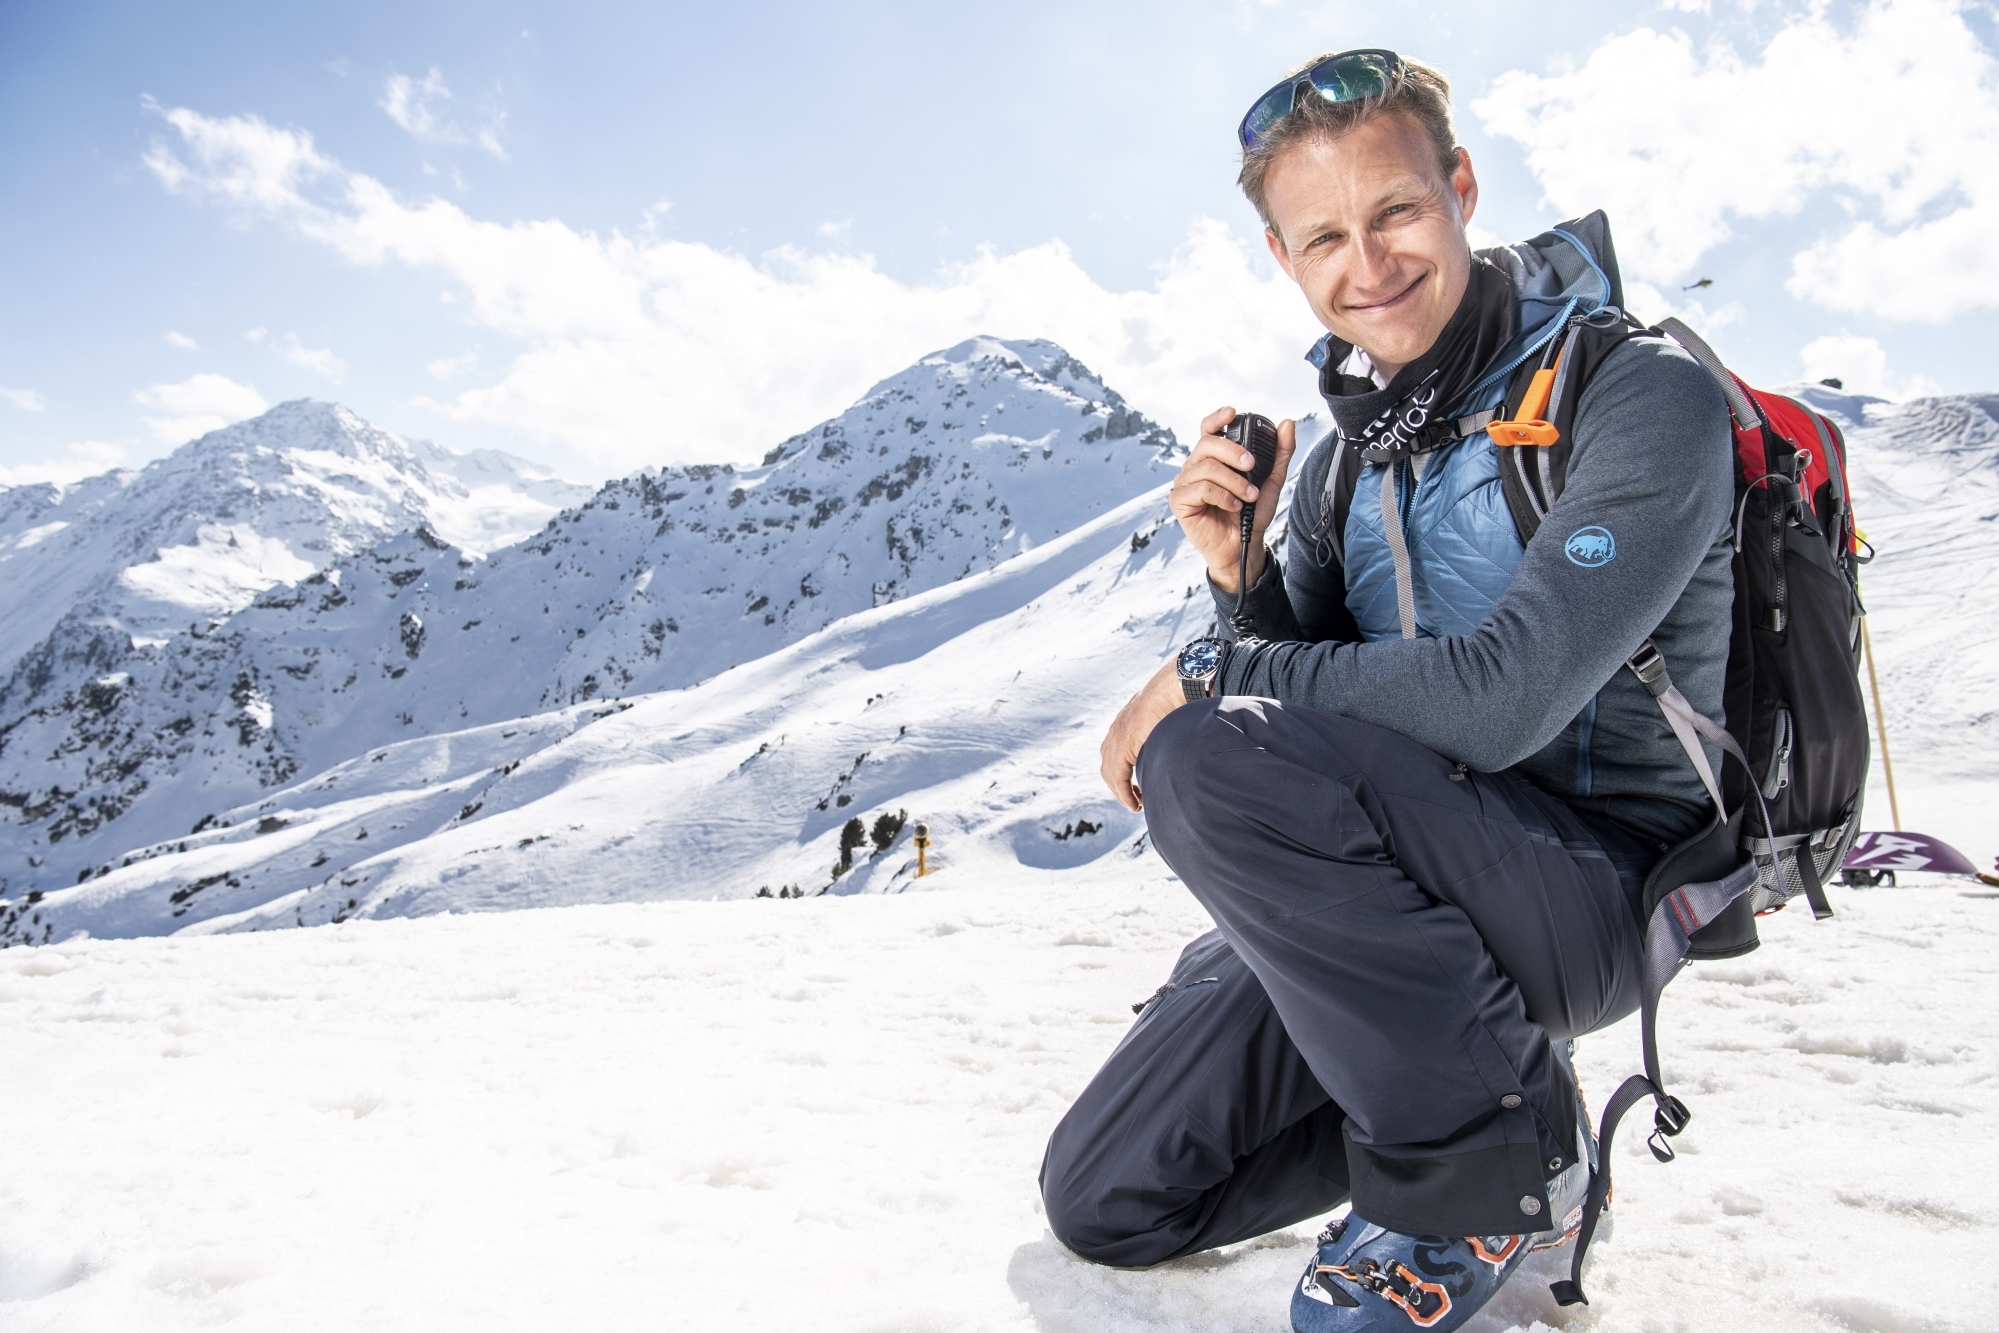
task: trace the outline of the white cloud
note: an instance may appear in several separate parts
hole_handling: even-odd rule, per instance
[[[37,391],[0,386],[0,397],[21,411],[38,413],[47,410],[47,402],[44,396]]]
[[[425,369],[432,377],[442,381],[447,381],[456,378],[469,371],[478,363],[479,351],[475,349],[457,356],[437,359],[428,363]]]
[[[165,443],[179,443],[265,411],[268,404],[254,388],[213,373],[201,373],[177,384],[162,384],[134,393],[134,399],[143,407],[160,414],[144,418],[155,438]]]
[[[1687,34],[1641,28],[1603,42],[1581,66],[1544,76],[1513,70],[1473,107],[1489,131],[1519,141],[1550,205],[1569,213],[1602,207],[1611,213],[1621,259],[1634,276],[1663,284],[1686,276],[1703,254],[1732,236],[1731,220],[1794,215],[1805,209],[1841,234],[1816,242],[1794,258],[1791,293],[1837,308],[1908,318],[1940,319],[1999,302],[1999,253],[1988,241],[1999,222],[1999,67],[1966,22],[1961,0],[1874,0],[1843,30],[1820,4],[1787,22],[1752,59],[1721,43],[1699,55]]]
[[[759,262],[697,243],[577,232],[557,219],[503,224],[476,219],[448,200],[405,202],[377,181],[324,159],[303,132],[275,128],[254,117],[213,118],[175,108],[163,114],[185,142],[187,161],[160,145],[147,159],[168,189],[227,205],[239,218],[279,220],[355,264],[398,262],[443,273],[454,281],[457,307],[474,324],[523,345],[502,379],[433,405],[453,418],[519,429],[611,466],[760,456],[776,439],[844,409],[874,382],[932,350],[980,333],[1057,339],[1141,407],[1186,436],[1200,416],[1223,402],[1280,414],[1310,405],[1312,376],[1299,357],[1319,331],[1298,293],[1259,251],[1236,241],[1220,222],[1200,221],[1147,290],[1114,293],[1096,284],[1058,241],[1003,256],[989,250],[925,283],[904,284],[880,272],[868,256],[781,250]]]
[[[144,104],[180,131],[191,161],[184,161],[157,139],[143,160],[168,189],[202,195],[228,203],[243,217],[279,215],[297,206],[307,185],[337,170],[336,164],[316,151],[309,133],[278,130],[259,121],[201,122],[191,111],[162,108],[148,97]],[[214,133],[209,127],[221,127],[224,132]]]
[[[273,344],[273,350],[285,361],[314,373],[337,385],[344,381],[346,370],[345,362],[329,349],[305,348],[295,334],[287,334],[283,341]]]
[[[1999,180],[1987,179],[1974,191],[1967,187],[1968,203],[1941,217],[1887,233],[1871,222],[1863,222],[1836,238],[1821,241],[1794,258],[1792,275],[1786,285],[1791,294],[1835,309],[1909,320],[1942,321],[1971,310],[1999,306],[1999,250],[1993,243],[1999,232]],[[1995,140],[1987,162],[1999,163],[1999,140]],[[1988,178],[1999,168],[1987,167]]]
[[[0,465],[0,488],[39,483],[65,484],[107,471],[125,461],[125,452],[120,446],[96,441],[79,441],[66,446],[65,456],[11,467]]]
[[[417,82],[402,74],[391,75],[387,82],[381,108],[402,128],[420,141],[430,143],[457,143],[463,141],[462,133],[445,118],[439,115],[437,108],[451,97],[439,68],[432,67],[424,79]]]
[[[178,349],[190,351],[199,350],[199,345],[194,339],[174,330],[169,330],[163,336],[163,340],[169,345]]]
[[[505,122],[504,112],[491,111],[488,124],[469,136],[449,115],[446,106],[452,95],[439,69],[433,66],[422,80],[413,80],[406,75],[394,74],[387,81],[381,106],[391,119],[420,143],[457,146],[471,142],[503,161],[508,157],[497,136]]]
[[[1941,394],[1938,382],[1925,375],[1897,375],[1890,372],[1886,353],[1878,341],[1868,337],[1840,334],[1819,337],[1800,350],[1799,358],[1805,381],[1816,382],[1830,377],[1840,379],[1846,391],[1896,400]]]

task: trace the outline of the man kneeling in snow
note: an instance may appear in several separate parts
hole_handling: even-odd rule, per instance
[[[1235,410],[1213,412],[1173,489],[1172,510],[1207,563],[1223,625],[1237,607],[1240,510],[1255,506],[1243,631],[1191,644],[1124,707],[1103,743],[1103,777],[1220,927],[1197,940],[1051,1138],[1041,1179],[1050,1227],[1074,1252],[1105,1264],[1142,1267],[1296,1223],[1351,1200],[1351,1216],[1328,1230],[1291,1301],[1298,1329],[1458,1328],[1534,1248],[1565,1243],[1580,1220],[1594,1147],[1568,1062],[1570,1038],[1625,1017],[1640,1004],[1639,884],[1660,853],[1707,823],[1704,786],[1628,659],[1650,637],[1695,709],[1720,721],[1731,601],[1729,417],[1716,384],[1688,355],[1657,337],[1622,341],[1589,374],[1572,422],[1566,486],[1523,544],[1486,425],[1517,376],[1580,316],[1621,303],[1607,227],[1600,213],[1515,246],[1471,253],[1464,233],[1479,194],[1469,156],[1454,141],[1443,77],[1385,51],[1325,57],[1279,84],[1244,118],[1241,184],[1265,222],[1271,251],[1329,333],[1310,352],[1335,429],[1304,461],[1282,564],[1261,545],[1295,448],[1288,421],[1267,484],[1248,485],[1249,453],[1221,435]]]

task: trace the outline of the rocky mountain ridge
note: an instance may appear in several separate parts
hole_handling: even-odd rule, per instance
[[[67,622],[53,638],[70,669],[17,687],[0,714],[0,873],[15,890],[68,884],[111,863],[102,846],[151,844],[269,789],[385,746],[626,695],[684,686],[803,638],[846,616],[987,570],[1161,484],[1178,465],[1175,441],[1054,344],[971,339],[880,383],[844,415],[774,447],[761,467],[699,466],[653,470],[609,482],[527,539],[480,560],[426,523],[263,592],[237,613],[154,642],[137,642],[113,624]]]
[[[296,579],[402,532],[424,527],[480,552],[520,539],[591,490],[498,450],[461,454],[375,428],[339,405],[299,400],[194,440],[140,469],[121,469],[65,486],[45,484],[0,488],[0,711],[31,696],[62,676],[63,641],[86,641],[92,628],[153,643],[244,609],[264,589]],[[51,646],[48,638],[67,622],[71,629]]]

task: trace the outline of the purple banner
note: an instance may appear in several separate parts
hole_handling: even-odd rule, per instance
[[[1909,871],[1927,871],[1955,874],[1976,874],[1976,868],[1967,858],[1946,843],[1919,833],[1895,832],[1862,832],[1843,863],[1845,869]]]

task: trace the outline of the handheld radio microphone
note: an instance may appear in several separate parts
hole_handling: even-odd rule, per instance
[[[1277,428],[1268,418],[1252,413],[1239,413],[1222,431],[1222,436],[1247,449],[1254,458],[1253,466],[1243,474],[1253,486],[1262,487],[1274,469],[1278,445]],[[1248,566],[1253,534],[1255,505],[1247,504],[1240,512],[1241,551],[1239,565],[1239,585],[1236,608],[1230,622],[1240,637],[1250,633],[1244,609],[1248,587]]]

